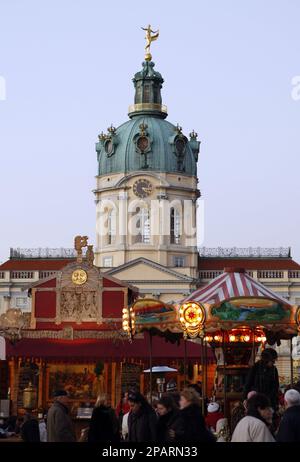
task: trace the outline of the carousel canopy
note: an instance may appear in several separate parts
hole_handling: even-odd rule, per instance
[[[216,305],[233,298],[250,297],[260,297],[277,301],[280,305],[291,306],[286,299],[282,298],[274,292],[270,290],[246,273],[244,269],[230,268],[225,268],[224,273],[212,280],[208,285],[193,292],[193,293],[183,300],[183,302],[191,301],[202,303],[206,303]]]

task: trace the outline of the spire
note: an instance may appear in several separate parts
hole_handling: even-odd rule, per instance
[[[150,52],[150,48],[152,41],[157,40],[160,31],[153,31],[150,25],[146,28],[141,28],[146,31],[145,61],[142,64],[142,70],[136,73],[133,79],[135,90],[134,104],[129,107],[128,115],[131,118],[138,115],[147,114],[155,115],[162,118],[167,118],[167,107],[162,105],[161,91],[162,85],[164,81],[160,73],[154,70],[155,65],[152,61],[152,56]]]

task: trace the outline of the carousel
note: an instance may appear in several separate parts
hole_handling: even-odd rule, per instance
[[[137,333],[149,331],[149,341],[150,375],[152,370],[151,363],[152,349],[151,344],[153,335],[160,335],[173,342],[184,342],[185,350],[187,342],[199,343],[199,357],[202,368],[202,395],[203,411],[206,398],[221,401],[226,416],[230,417],[232,405],[236,401],[242,399],[245,381],[249,369],[254,363],[259,349],[264,349],[266,345],[273,346],[280,343],[280,339],[290,339],[292,346],[292,338],[298,335],[300,320],[299,308],[268,289],[248,274],[244,269],[234,268],[225,268],[223,273],[204,287],[197,290],[177,304],[166,304],[158,300],[139,299],[131,306],[123,309],[123,329],[128,335],[129,341],[133,341]],[[215,376],[213,388],[208,391],[207,382],[207,361],[208,353],[212,350],[215,357]]]

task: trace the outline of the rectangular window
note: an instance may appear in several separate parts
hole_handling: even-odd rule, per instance
[[[112,267],[113,259],[112,257],[104,257],[103,260],[103,267]]]
[[[25,297],[16,297],[16,306],[20,308],[21,307],[23,307],[27,305],[27,298]]]
[[[177,267],[184,267],[185,265],[185,257],[183,256],[174,256],[174,266]]]

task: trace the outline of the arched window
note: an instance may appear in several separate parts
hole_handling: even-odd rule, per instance
[[[176,208],[172,207],[170,211],[170,243],[173,244],[180,244],[181,219],[180,214],[180,213]]]
[[[107,219],[107,233],[108,231],[107,238],[107,244],[112,244],[115,242],[116,232],[116,212],[114,209],[110,209],[108,212]]]
[[[138,208],[137,211],[137,218],[136,223],[137,231],[136,240],[134,241],[147,244],[151,243],[150,242],[151,227],[150,224],[150,214],[149,209],[145,208]]]

